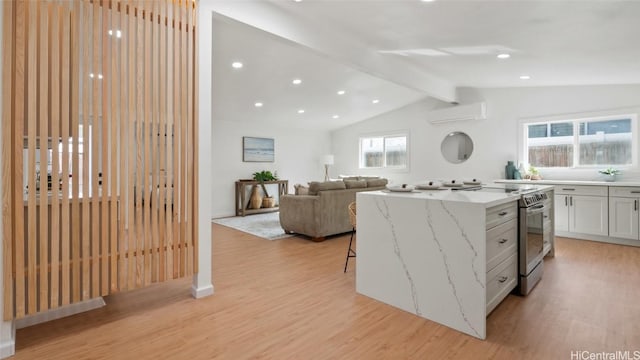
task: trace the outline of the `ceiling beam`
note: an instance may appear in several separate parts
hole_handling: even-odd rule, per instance
[[[457,102],[456,86],[447,80],[425,72],[413,65],[400,59],[382,55],[375,50],[369,49],[354,38],[344,33],[340,33],[329,27],[320,27],[314,23],[310,23],[289,14],[283,9],[272,3],[248,1],[216,1],[211,3],[214,12],[270,33],[306,47],[337,62],[350,66],[358,70],[376,77],[422,92],[426,95],[448,103]]]

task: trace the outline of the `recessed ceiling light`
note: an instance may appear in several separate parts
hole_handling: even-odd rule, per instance
[[[116,32],[116,36],[117,38],[121,38],[122,37],[122,33],[121,30],[117,30]]]
[[[502,53],[497,55],[497,58],[501,59],[505,59],[510,58],[510,54],[504,53]]]
[[[301,114],[305,113],[305,110],[303,109],[301,109],[297,111],[299,112],[297,113]]]
[[[528,80],[532,78],[528,75],[521,75],[519,78],[522,80]]]
[[[90,78],[94,78],[94,74],[92,73],[90,73],[89,76]]]
[[[236,69],[239,69],[243,67],[243,63],[237,61],[232,63],[232,67]]]
[[[103,79],[103,75],[102,74],[98,74],[98,79]]]
[[[344,90],[340,90],[336,92],[338,93],[336,94],[341,95],[343,95],[347,92]]]
[[[375,104],[379,103],[379,100],[377,99],[375,99],[371,101],[373,102],[371,103]]]
[[[333,115],[332,118],[334,119],[338,119],[339,117],[339,115]]]
[[[420,0],[423,2],[432,2],[436,0],[434,0]]]
[[[257,102],[253,105],[256,107],[262,107],[263,105],[263,103],[261,102]]]
[[[300,2],[303,0],[294,0],[294,2]]]
[[[302,82],[302,80],[300,79],[293,79],[292,82],[292,84],[297,85],[301,84]]]

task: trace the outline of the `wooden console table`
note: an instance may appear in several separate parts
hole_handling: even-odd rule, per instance
[[[251,214],[272,212],[280,210],[278,206],[268,208],[252,209],[248,209],[248,200],[246,194],[246,187],[253,187],[253,185],[259,185],[260,182],[251,180],[249,181],[235,181],[235,196],[236,216],[243,216]],[[288,180],[276,180],[274,181],[265,181],[264,185],[274,184],[278,184],[278,194],[277,203],[279,204],[279,199],[281,195],[287,194],[288,190]]]

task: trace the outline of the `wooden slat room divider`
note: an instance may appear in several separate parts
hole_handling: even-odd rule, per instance
[[[2,174],[5,320],[17,318],[119,291],[140,288],[156,282],[192,275],[197,269],[197,158],[196,66],[196,1],[166,0],[148,1],[120,0],[26,1],[3,1]]]

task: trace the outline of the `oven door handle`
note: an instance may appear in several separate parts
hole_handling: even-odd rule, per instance
[[[526,209],[526,213],[527,215],[531,214],[535,214],[544,212],[548,208],[547,206],[543,204],[539,204],[539,205],[534,206]]]

